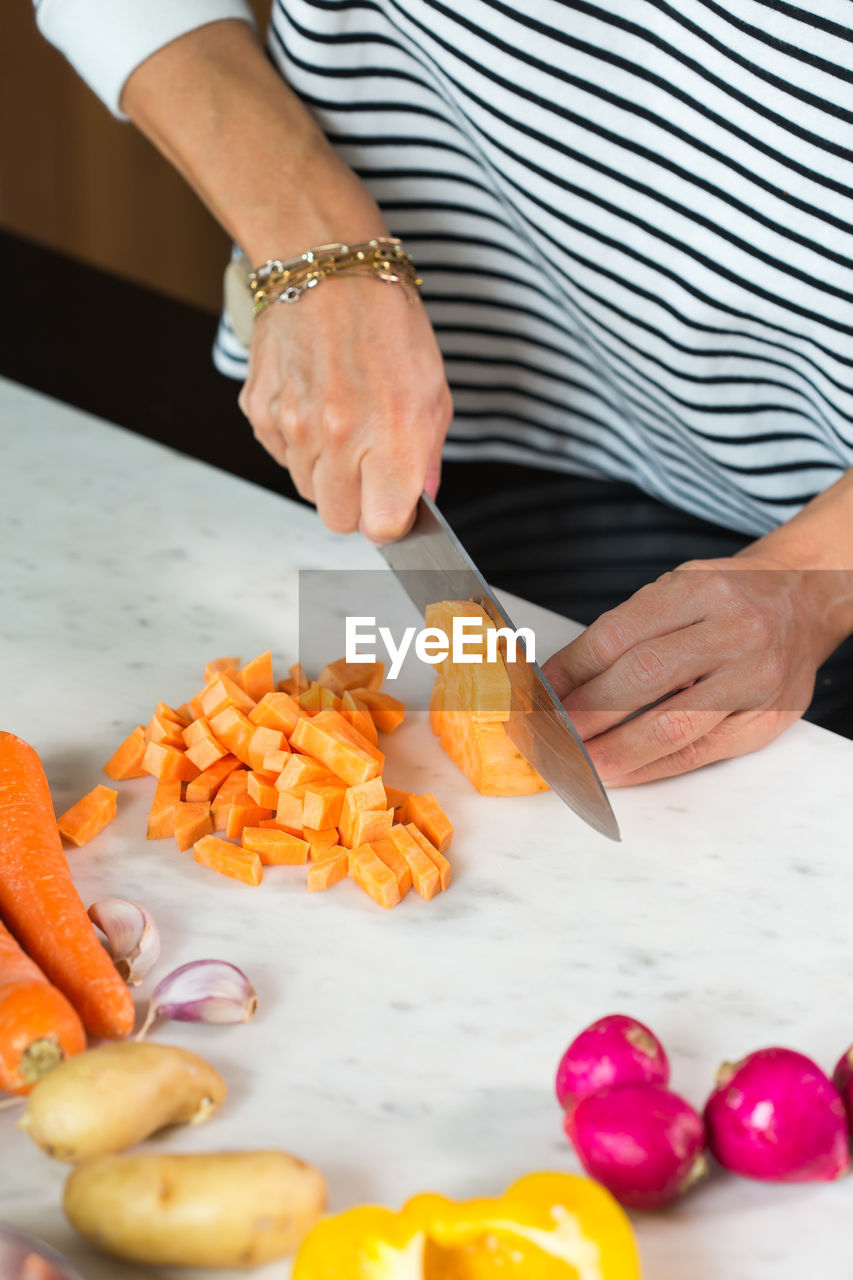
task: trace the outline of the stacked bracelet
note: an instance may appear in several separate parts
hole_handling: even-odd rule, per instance
[[[330,244],[310,249],[295,258],[287,260],[270,260],[249,273],[249,286],[252,294],[254,316],[273,302],[293,303],[299,301],[305,292],[331,276],[372,275],[386,282],[399,283],[417,289],[423,283],[399,239],[392,237],[378,237],[358,245]]]

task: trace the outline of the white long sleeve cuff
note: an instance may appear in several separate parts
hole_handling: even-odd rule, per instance
[[[119,104],[123,86],[134,69],[156,51],[187,32],[211,22],[224,19],[239,19],[254,23],[253,15],[246,0],[106,0],[34,0],[38,27],[47,39],[63,53],[81,76],[118,119],[127,119]]]

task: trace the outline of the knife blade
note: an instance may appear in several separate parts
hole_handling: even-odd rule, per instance
[[[510,716],[504,727],[510,739],[564,803],[601,834],[616,841],[622,838],[605,789],[575,728],[537,663],[528,660],[521,639],[516,649],[516,661],[505,663],[512,691]],[[416,607],[423,613],[429,604],[448,599],[471,600],[482,607],[497,627],[517,629],[437,507],[426,494],[421,494],[412,528],[402,539],[378,548]]]

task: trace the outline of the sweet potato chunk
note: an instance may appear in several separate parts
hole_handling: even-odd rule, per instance
[[[121,744],[103,767],[103,772],[113,780],[124,780],[144,776],[146,772],[142,764],[146,743],[144,727],[139,724]]]
[[[388,909],[398,904],[401,899],[397,878],[394,873],[377,855],[368,843],[349,853],[349,874],[353,881],[381,906]]]
[[[199,840],[194,847],[194,857],[195,861],[234,879],[253,886],[259,886],[264,873],[258,854],[234,845],[213,835],[208,835]]]
[[[245,827],[242,832],[241,843],[243,847],[257,853],[263,865],[303,865],[308,861],[309,845],[306,841],[283,831],[266,827]]]
[[[63,837],[76,846],[80,847],[96,836],[116,816],[118,791],[99,784],[56,819],[58,827]]]

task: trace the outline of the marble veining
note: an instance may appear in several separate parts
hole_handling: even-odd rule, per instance
[[[780,1041],[810,1053],[827,1068],[852,1039],[850,905],[853,898],[853,744],[802,723],[760,754],[613,796],[624,842],[604,842],[550,794],[510,801],[479,798],[437,749],[421,712],[386,742],[391,781],[436,792],[456,822],[453,889],[429,905],[411,897],[387,915],[346,882],[327,895],[306,895],[299,872],[274,868],[257,891],[226,881],[177,853],[172,841],[145,843],[145,818],[153,786],[148,778],[120,784],[119,819],[88,848],[68,853],[85,900],[117,894],[146,902],[161,924],[164,956],[156,975],[191,958],[214,954],[241,964],[257,984],[261,1010],[252,1025],[227,1029],[163,1025],[153,1035],[208,1055],[231,1083],[228,1104],[210,1125],[161,1136],[154,1145],[180,1151],[279,1144],[317,1163],[328,1175],[333,1209],[373,1199],[394,1205],[424,1187],[459,1196],[496,1193],[514,1177],[536,1168],[576,1169],[552,1094],[553,1069],[567,1039],[596,1016],[619,1007],[651,1023],[671,1050],[675,1088],[701,1105],[717,1062]],[[0,382],[0,719],[41,751],[60,810],[101,779],[100,766],[126,731],[149,715],[159,697],[180,702],[199,687],[204,660],[225,652],[250,656],[270,646],[281,663],[293,661],[297,638],[297,568],[380,569],[379,555],[360,539],[330,535],[309,510],[15,385]],[[851,1280],[853,1248],[848,1222],[851,1184],[780,1189],[719,1175],[670,1213],[635,1220],[648,1280]],[[0,1116],[0,1219],[38,1232],[70,1257],[88,1280],[155,1280],[155,1273],[105,1260],[73,1237],[58,1208],[64,1172],[27,1143],[8,1112]],[[513,599],[514,621],[535,626],[542,655],[575,633],[570,623]],[[278,1263],[255,1274],[284,1280],[288,1266]]]

